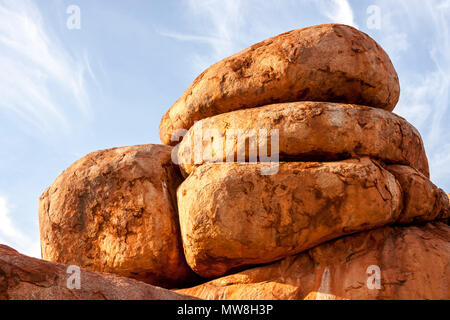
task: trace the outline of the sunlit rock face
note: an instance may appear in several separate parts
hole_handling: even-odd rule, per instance
[[[74,264],[95,271],[108,272],[137,279],[152,284],[168,287],[180,287],[196,278],[185,262],[179,230],[178,216],[175,195],[176,189],[181,182],[181,177],[177,168],[171,162],[171,147],[159,145],[143,145],[99,151],[89,154],[64,171],[44,193],[40,200],[39,209],[42,255],[43,259],[66,264]]]

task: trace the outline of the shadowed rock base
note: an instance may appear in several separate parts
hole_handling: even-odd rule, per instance
[[[119,277],[111,274],[93,272],[81,269],[80,276],[80,289],[69,289],[67,283],[73,284],[69,278],[74,274],[68,272],[68,266],[49,262],[25,256],[4,245],[0,245],[0,299],[15,300],[125,300],[129,299],[150,300],[189,300],[194,298],[179,294],[131,279]]]
[[[196,287],[176,291],[205,299],[362,299],[450,299],[450,267],[450,226],[436,222],[418,226],[398,227],[387,227],[369,231],[331,241],[295,256],[289,257],[274,263],[217,279]],[[377,266],[379,270],[380,288],[376,288],[376,278]]]

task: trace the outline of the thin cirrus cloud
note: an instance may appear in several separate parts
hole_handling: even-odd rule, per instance
[[[389,12],[382,14],[381,42],[383,46],[390,54],[395,65],[401,65],[397,69],[401,83],[401,96],[398,105],[394,111],[404,117],[418,128],[423,138],[430,164],[431,178],[437,185],[448,188],[450,184],[450,168],[448,164],[450,160],[450,133],[447,128],[450,120],[449,105],[450,81],[448,77],[450,73],[450,25],[450,1],[431,0],[426,2],[414,0],[401,0],[394,3],[384,0],[379,3],[381,8],[389,8]],[[402,60],[408,60],[408,65],[401,64]]]
[[[179,41],[188,42],[194,42],[208,45],[210,50],[208,54],[195,54],[192,58],[192,62],[195,70],[198,71],[204,69],[214,62],[219,60],[239,50],[240,46],[247,35],[243,31],[244,22],[245,1],[241,0],[230,0],[226,1],[210,0],[186,0],[182,3],[186,8],[187,16],[192,18],[193,33],[201,29],[201,34],[162,30],[158,30],[160,35],[172,38]]]
[[[6,198],[0,195],[0,244],[7,243],[15,249],[20,251],[22,253],[35,257],[40,257],[40,244],[38,240],[35,241],[26,235],[18,228],[14,225],[12,220],[10,216],[10,210],[8,202]]]
[[[277,33],[284,32],[288,29],[298,28],[299,17],[305,12],[301,8],[306,5],[311,9],[318,9],[319,13],[332,22],[343,23],[357,27],[352,8],[347,0],[334,0],[306,1],[302,2],[289,0],[268,2],[249,0],[230,0],[226,1],[214,0],[185,0],[186,15],[190,22],[191,33],[160,30],[158,34],[180,41],[194,42],[209,45],[209,52],[200,54],[194,54],[192,60],[195,71],[201,71],[213,63],[218,61],[243,49],[251,43],[258,42]],[[277,19],[273,20],[275,15]]]
[[[55,131],[70,133],[70,122],[67,114],[74,111],[82,117],[89,118],[91,114],[89,103],[89,97],[85,86],[86,76],[93,76],[85,55],[76,60],[61,44],[44,23],[41,13],[34,3],[28,0],[0,0],[0,73],[4,75],[0,79],[0,109],[8,110],[45,134]]]
[[[346,24],[358,28],[354,18],[354,14],[351,6],[347,0],[321,0],[317,3],[320,10],[331,22]]]

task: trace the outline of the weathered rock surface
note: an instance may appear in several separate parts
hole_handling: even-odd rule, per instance
[[[176,189],[181,181],[179,170],[171,164],[171,147],[159,145],[142,145],[100,151],[92,153],[78,161],[60,175],[41,197],[39,205],[39,213],[42,255],[45,260],[68,264],[73,264],[93,271],[108,272],[137,279],[149,283],[166,287],[180,287],[194,279],[195,274],[191,271],[185,262],[179,230],[179,222],[176,204]]]
[[[395,227],[387,227],[360,233],[328,242],[298,255],[289,257],[273,264],[255,268],[214,280],[196,287],[177,291],[206,299],[343,299],[450,299],[450,227],[442,223],[429,223],[421,226]],[[373,278],[368,279],[375,274],[369,266],[378,266],[380,270],[380,289],[369,289],[367,283],[374,286]]]
[[[194,298],[131,279],[116,276],[111,274],[94,272],[80,269],[79,290],[77,286],[77,282],[70,278],[75,274],[66,265],[58,264],[25,256],[4,245],[0,245],[0,301],[5,299],[12,300],[129,300],[189,300]]]
[[[443,220],[447,219],[447,224],[449,224],[450,226],[450,204],[448,206],[447,204],[447,209],[443,211],[439,217],[440,218]],[[447,194],[447,203],[450,203],[450,198],[450,194]],[[445,204],[445,199],[444,202]],[[444,207],[445,209],[445,206]]]
[[[207,278],[222,275],[241,266],[271,262],[302,251],[324,242],[340,236],[389,224],[396,220],[402,208],[402,198],[400,186],[393,175],[369,158],[326,163],[280,163],[278,174],[262,176],[260,172],[261,164],[236,163],[216,164],[206,164],[196,169],[178,188],[177,193],[181,230],[186,258],[191,268],[200,275]]]
[[[364,156],[368,156],[389,163],[410,165],[429,177],[428,162],[422,140],[418,131],[404,119],[390,112],[363,106],[317,102],[293,102],[235,111],[204,119],[193,125],[178,147],[178,160],[182,169],[189,174],[198,166],[205,162],[224,162],[228,159],[237,161],[239,151],[247,161],[251,153],[243,148],[246,139],[254,141],[254,157],[258,154],[257,145],[267,143],[270,151],[271,140],[263,134],[272,130],[278,130],[280,160],[286,159],[298,161],[320,161],[339,160]],[[242,143],[238,144],[234,136],[240,131]],[[195,155],[199,150],[204,152],[198,161]],[[201,150],[195,144],[201,145]],[[265,160],[258,157],[258,161]]]
[[[364,105],[392,111],[398,101],[400,90],[397,74],[388,56],[380,46],[367,35],[350,26],[335,24],[325,24],[287,32],[254,45],[211,66],[198,77],[164,116],[160,125],[160,137],[163,144],[176,144],[179,140],[171,141],[173,133],[178,129],[189,129],[196,121],[222,113],[281,102],[302,101],[320,101],[339,102]]]
[[[403,196],[403,210],[397,221],[400,223],[414,223],[427,221],[431,221],[437,219],[442,220],[448,218],[449,211],[449,200],[444,191],[436,186],[426,177],[416,170],[408,166],[398,165],[391,165],[386,168],[394,175],[401,185]]]

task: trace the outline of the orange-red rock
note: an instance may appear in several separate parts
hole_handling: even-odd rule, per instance
[[[303,299],[306,300],[348,300],[350,299],[345,299],[341,297],[330,294],[323,293],[319,292],[313,292],[315,291],[311,292]]]
[[[287,32],[254,45],[211,66],[198,77],[164,116],[160,125],[160,137],[163,144],[177,144],[171,138],[177,129],[189,129],[195,121],[230,111],[281,102],[300,101],[324,101],[350,103],[370,106],[392,111],[398,101],[400,90],[397,74],[387,54],[376,42],[367,35],[350,26],[335,24],[325,24]]]
[[[233,269],[247,265],[271,262],[302,251],[324,242],[343,235],[382,226],[394,222],[400,213],[402,200],[400,187],[394,176],[374,161],[367,158],[358,160],[324,163],[280,163],[278,174],[262,176],[260,172],[262,164],[235,163],[217,164],[205,164],[196,169],[178,188],[177,193],[181,230],[186,258],[191,268],[203,277],[217,277]]]
[[[425,225],[403,227],[387,227],[360,233],[328,242],[298,255],[289,257],[276,263],[251,269],[235,274],[220,278],[193,288],[177,291],[204,299],[336,299],[450,299],[450,270],[449,266],[450,256],[450,227],[442,223],[429,223]],[[378,266],[380,270],[380,290],[373,286],[374,268],[367,270],[371,266]],[[367,287],[368,281],[372,288]]]
[[[449,201],[447,196],[444,191],[433,184],[429,179],[413,168],[401,165],[391,165],[386,168],[394,175],[401,185],[403,196],[403,210],[397,221],[400,223],[408,223],[430,221],[437,219],[441,220],[448,218],[449,208]]]
[[[439,218],[443,220],[447,219],[447,223],[450,224],[450,194],[447,194],[447,197],[446,202],[444,198],[444,203],[447,203],[447,209],[443,211],[439,217]],[[445,209],[445,206],[444,207]]]
[[[131,279],[104,273],[99,273],[80,269],[79,283],[72,278],[76,271],[71,269],[67,265],[57,264],[25,256],[6,246],[0,244],[0,300],[118,300],[189,300],[195,298],[176,293]]]
[[[99,151],[92,153],[78,161],[60,175],[41,197],[39,205],[39,213],[42,253],[43,259],[59,263],[72,264],[94,271],[108,272],[137,279],[153,284],[168,287],[179,287],[191,281],[194,275],[185,262],[180,235],[176,201],[176,189],[181,181],[179,171],[171,162],[171,147],[159,145],[143,145]]]
[[[257,145],[267,143],[270,147],[272,139],[264,136],[265,132],[269,135],[271,130],[278,130],[280,160],[286,159],[300,161],[325,161],[368,156],[388,163],[405,164],[415,168],[428,177],[429,173],[428,163],[423,143],[419,132],[404,119],[392,113],[379,109],[362,106],[321,102],[293,102],[235,111],[204,119],[196,123],[189,131],[177,148],[179,165],[188,175],[197,166],[205,162],[214,162],[237,161],[239,151],[247,162],[250,155],[258,156]],[[246,138],[253,143],[253,154],[243,148]],[[240,132],[241,136],[236,140],[234,136]],[[258,161],[269,161],[262,158],[258,157]],[[195,154],[200,152],[200,158]]]

